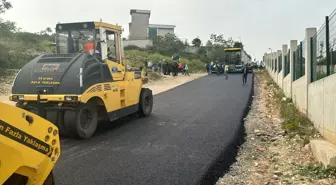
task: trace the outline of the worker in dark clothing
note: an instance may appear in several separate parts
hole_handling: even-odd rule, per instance
[[[173,74],[173,76],[177,76],[178,74],[178,64],[175,60],[172,64]]]
[[[246,65],[243,65],[243,84],[246,84],[247,82],[247,78],[248,72],[247,74],[248,70],[248,69]]]
[[[163,65],[163,71],[164,75],[168,75],[168,62],[165,62]]]
[[[208,74],[210,74],[209,71],[209,64],[207,64],[209,63],[205,64],[206,70]]]

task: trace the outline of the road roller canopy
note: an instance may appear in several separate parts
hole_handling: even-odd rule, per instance
[[[83,52],[98,56],[103,59],[110,58],[115,58],[119,56],[117,52],[120,40],[120,37],[122,30],[121,26],[115,25],[110,24],[102,22],[78,22],[74,23],[58,23],[56,26],[56,54],[68,54],[79,53]]]

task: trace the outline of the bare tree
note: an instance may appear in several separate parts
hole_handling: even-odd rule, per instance
[[[7,10],[11,8],[12,8],[12,4],[6,0],[1,0],[0,3],[0,14],[5,12]]]

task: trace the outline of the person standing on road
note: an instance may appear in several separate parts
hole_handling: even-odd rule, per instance
[[[246,84],[247,82],[247,77],[248,73],[247,75],[248,70],[246,65],[243,64],[243,84]]]
[[[226,77],[226,81],[228,78],[228,74],[229,66],[225,64],[224,65],[224,74]]]
[[[208,74],[212,74],[211,73],[212,64],[210,63],[209,62],[207,66]]]
[[[220,69],[221,71],[220,66],[220,64],[217,60],[215,63],[216,68],[216,72],[219,77],[220,74]]]
[[[184,73],[186,77],[187,75],[190,76],[189,72],[188,71],[188,65],[186,63],[184,67]]]
[[[178,74],[178,64],[175,60],[172,64],[173,74],[173,76],[177,76]]]

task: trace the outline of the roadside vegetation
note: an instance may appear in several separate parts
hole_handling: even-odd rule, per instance
[[[139,48],[135,46],[129,46],[125,47],[125,56],[130,67],[134,67],[145,66],[150,60],[155,66],[160,62],[172,62],[171,56],[174,54],[179,54],[181,63],[188,64],[190,72],[205,72],[205,63],[216,60],[224,63],[225,57],[223,50],[226,47],[243,47],[242,43],[235,41],[231,38],[225,39],[222,34],[212,34],[207,42],[203,43],[197,36],[190,44],[187,40],[183,41],[173,34],[168,34],[164,37],[156,37],[153,41],[153,46],[146,48]],[[1,19],[1,15],[12,8],[13,8],[9,0],[0,0],[0,76],[5,75],[4,69],[20,69],[29,61],[37,56],[43,54],[52,53],[56,50],[50,45],[54,42],[55,36],[53,30],[49,27],[37,33],[31,33],[23,31],[15,22],[8,20]],[[194,48],[193,52],[188,51],[188,48]]]
[[[284,129],[289,138],[289,141],[296,142],[302,147],[308,148],[310,140],[321,137],[318,132],[314,127],[313,123],[302,113],[297,109],[291,99],[286,97],[283,92],[272,79],[265,69],[261,75],[265,76],[264,79],[266,79],[267,86],[271,87],[273,95],[273,99],[267,99],[270,101],[274,101],[273,104],[277,105],[279,109],[280,115],[282,119],[282,129]],[[313,182],[315,180],[319,180],[331,178],[335,180],[336,178],[336,169],[326,167],[322,164],[318,163],[315,161],[311,161],[303,164],[297,163],[296,170],[299,175],[307,177],[309,182]]]
[[[279,107],[280,109],[281,116],[283,120],[282,126],[284,130],[292,136],[298,135],[304,139],[305,140],[305,144],[308,144],[310,136],[311,137],[317,133],[312,122],[302,113],[297,109],[293,103],[291,98],[287,98],[284,94],[283,92],[271,78],[267,72],[268,71],[262,71],[263,74],[261,74],[266,76],[267,81],[267,85],[273,87],[272,89],[274,96],[274,100]]]
[[[272,80],[272,79],[265,70],[255,71],[254,92],[253,100],[250,111],[245,119],[244,123],[246,136],[245,137],[245,143],[240,147],[236,162],[231,167],[229,172],[224,174],[224,176],[218,180],[217,185],[243,185],[247,184],[252,185],[276,185],[280,184],[293,185],[332,185],[336,184],[335,169],[325,167],[317,162],[312,153],[309,143],[309,138],[314,139],[322,137],[315,130],[310,121],[296,109],[291,100],[285,97],[281,90]]]

